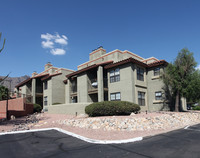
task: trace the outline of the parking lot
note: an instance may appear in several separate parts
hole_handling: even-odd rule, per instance
[[[0,154],[2,158],[23,158],[27,157],[32,158],[49,158],[54,157],[58,158],[67,157],[73,158],[74,157],[100,158],[105,157],[111,157],[120,158],[124,157],[131,158],[135,157],[142,158],[148,157],[150,158],[175,157],[173,158],[182,157],[193,157],[191,158],[199,157],[200,153],[199,147],[200,145],[200,125],[195,125],[187,128],[174,131],[167,133],[162,134],[151,137],[147,137],[140,141],[130,143],[116,144],[100,144],[90,143],[68,135],[63,133],[56,130],[52,130],[33,132],[0,135]]]

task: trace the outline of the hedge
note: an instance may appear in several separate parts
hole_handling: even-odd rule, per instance
[[[89,115],[90,117],[101,116],[105,116],[122,115],[129,115],[133,112],[134,113],[138,113],[139,109],[140,111],[140,106],[136,104],[130,102],[124,101],[106,101],[102,102],[99,102],[93,103],[85,107],[85,113]]]
[[[37,104],[35,104],[33,106],[34,108],[34,112],[41,112],[42,108],[41,105]]]
[[[195,106],[191,109],[196,110],[200,110],[200,106]]]
[[[52,104],[52,105],[56,105],[61,104],[63,103],[59,103],[57,102]]]

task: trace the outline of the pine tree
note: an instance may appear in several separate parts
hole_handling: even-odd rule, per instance
[[[193,75],[195,71],[196,63],[192,52],[190,52],[187,48],[183,48],[178,54],[178,55],[173,63],[168,64],[168,65],[163,75],[163,80],[166,86],[167,85],[170,89],[171,93],[175,98],[175,111],[178,112],[180,108],[180,101],[181,97],[185,97],[189,96],[188,93],[188,88],[192,79],[193,79],[192,75]]]

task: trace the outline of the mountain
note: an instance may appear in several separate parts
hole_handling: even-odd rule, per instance
[[[11,91],[14,91],[15,86],[20,83],[29,78],[31,78],[29,76],[25,75],[26,76],[16,77],[9,77],[5,79],[7,80],[4,80],[2,85],[3,85],[9,89],[9,91],[11,87]],[[0,78],[4,78],[4,76],[0,76]]]

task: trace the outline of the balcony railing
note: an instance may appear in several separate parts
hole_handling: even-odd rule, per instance
[[[90,79],[92,80],[88,80],[88,90],[97,90],[98,88],[98,83],[97,79]],[[105,77],[103,80],[103,88],[108,88],[107,80]]]

